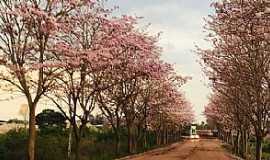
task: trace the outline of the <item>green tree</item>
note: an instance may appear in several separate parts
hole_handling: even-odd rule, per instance
[[[66,118],[59,112],[57,112],[53,110],[49,109],[46,109],[44,110],[36,116],[36,123],[39,127],[41,130],[41,131],[45,129],[53,129],[57,128],[58,129],[62,129],[66,127]]]

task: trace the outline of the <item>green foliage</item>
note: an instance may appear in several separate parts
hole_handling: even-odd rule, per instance
[[[43,135],[38,137],[37,142],[37,154],[38,160],[63,160],[67,159],[67,154],[68,140],[67,136],[63,136],[55,134],[49,134],[47,135]]]
[[[270,153],[266,152],[263,152],[262,156],[262,160],[270,160]]]
[[[270,158],[270,140],[265,140],[262,145],[262,152],[263,152],[262,156],[262,160],[269,160]],[[255,137],[251,137],[249,143],[250,141],[250,146],[251,146],[250,150],[254,157],[255,153],[256,147],[256,144]]]
[[[18,130],[11,130],[4,135],[1,135],[0,138],[0,159],[3,160],[24,160],[26,156],[26,152],[27,136],[27,131],[24,129],[20,129]]]
[[[263,144],[263,152],[270,154],[270,140],[266,140]]]
[[[81,150],[80,148],[81,160],[112,160],[116,158],[128,155],[127,148],[127,133],[126,129],[121,129],[120,132],[121,138],[120,147],[120,151],[117,156],[115,153],[116,138],[111,128],[99,127],[91,126],[93,127],[85,128],[84,135],[81,141]],[[61,128],[53,127],[44,129],[42,131],[38,131],[37,135],[37,160],[67,160],[68,136],[68,130],[63,129]],[[23,129],[17,130],[12,130],[7,133],[0,136],[0,160],[25,160],[26,155],[27,134],[27,130]],[[154,132],[147,132],[147,146],[144,147],[140,145],[138,151],[138,152],[142,152],[157,146]],[[73,140],[73,146],[72,150],[74,151],[75,144]]]
[[[51,135],[51,136],[55,135],[60,136],[66,136],[66,129],[65,129],[61,127],[56,126],[52,127],[46,126],[48,127],[42,127],[40,130],[39,135],[42,136]]]
[[[54,110],[48,109],[46,109],[44,110],[36,116],[36,123],[42,131],[43,130],[55,128],[59,128],[59,129],[67,127],[66,126],[66,118],[59,112],[55,112]]]
[[[81,149],[80,151],[82,160],[111,160],[115,158],[114,147],[114,137],[113,133],[111,129],[101,128],[97,128],[93,126],[92,127],[86,128],[84,132],[84,134],[81,145]]]
[[[263,149],[262,159],[265,160],[269,160],[270,158],[270,140],[265,140],[263,144],[263,148],[262,151]]]
[[[62,160],[66,159],[67,141],[67,137],[64,131],[60,130],[53,130],[56,132],[51,132],[45,135],[46,134],[39,134],[37,138],[37,160]],[[7,134],[0,135],[0,160],[25,160],[26,155],[28,131],[22,128],[17,130],[12,130],[6,133]]]

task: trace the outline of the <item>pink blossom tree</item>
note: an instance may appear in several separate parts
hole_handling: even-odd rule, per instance
[[[266,132],[266,125],[269,120],[269,52],[268,42],[269,40],[269,22],[268,24],[269,16],[269,1],[254,1],[250,0],[240,1],[234,1],[214,2],[215,14],[211,15],[206,27],[209,31],[209,40],[213,43],[213,48],[209,50],[200,50],[201,55],[205,65],[206,72],[212,81],[213,87],[221,94],[230,100],[230,113],[233,113],[237,109],[241,112],[237,113],[251,124],[256,138],[256,159],[260,160],[262,153],[262,142]],[[248,124],[245,128],[247,129]]]
[[[144,35],[136,31],[134,26],[136,22],[134,18],[126,16],[119,18],[109,18],[110,11],[103,8],[97,3],[83,6],[77,9],[73,9],[69,17],[67,15],[63,21],[65,27],[60,29],[52,51],[55,57],[59,62],[57,66],[60,71],[56,79],[56,87],[60,88],[49,93],[47,97],[55,103],[57,107],[61,110],[70,122],[72,126],[76,141],[76,159],[80,159],[79,151],[81,138],[86,125],[89,121],[89,116],[97,104],[97,101],[101,96],[100,92],[110,91],[116,85],[137,76],[138,75],[129,75],[123,79],[118,78],[120,74],[115,72],[117,67],[125,69],[123,64],[127,64],[126,73],[130,70],[144,66],[137,62],[141,58],[140,63],[143,63],[142,60],[147,60],[147,56],[151,58],[151,54],[147,55],[152,46],[152,41]],[[99,104],[104,109],[106,99],[102,97]],[[55,64],[47,64],[47,67],[55,68]],[[112,81],[110,76],[117,78]],[[68,114],[66,114],[65,105],[68,110]],[[146,55],[142,54],[143,50]],[[79,118],[79,123],[76,122]],[[64,106],[59,103],[65,104]],[[106,101],[107,106],[108,101]]]
[[[54,72],[58,69],[52,68],[45,68],[44,65],[46,62],[51,61],[50,42],[53,41],[54,37],[61,25],[58,21],[61,19],[73,9],[84,3],[88,3],[87,1],[83,2],[73,1],[50,1],[44,0],[40,1],[32,0],[34,1],[21,0],[23,1],[16,0],[12,1],[8,0],[4,0],[0,2],[0,15],[1,13],[0,23],[1,29],[0,33],[1,47],[0,45],[1,52],[0,57],[1,71],[0,78],[2,83],[8,83],[10,88],[15,92],[17,91],[22,93],[26,97],[29,108],[29,130],[28,153],[28,157],[30,160],[34,160],[35,154],[35,139],[36,135],[35,128],[35,111],[38,103],[42,96],[49,90],[53,83]]]

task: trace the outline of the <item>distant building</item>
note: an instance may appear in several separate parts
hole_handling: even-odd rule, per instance
[[[196,130],[197,126],[195,125],[191,125],[190,128],[190,135],[197,135],[197,128]]]
[[[182,133],[183,137],[188,138],[193,138],[191,139],[195,138],[195,139],[199,138],[199,135],[197,133],[197,125],[195,124],[192,124],[190,125],[184,127],[183,135]]]

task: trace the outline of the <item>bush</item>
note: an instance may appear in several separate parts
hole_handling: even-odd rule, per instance
[[[81,158],[80,160],[111,160],[123,156],[128,155],[127,148],[127,133],[125,129],[121,129],[120,133],[121,135],[121,144],[119,152],[119,156],[115,154],[115,136],[111,128],[97,128],[93,126],[84,130],[84,135],[81,140],[81,146],[80,150]],[[37,156],[37,160],[63,160],[67,159],[68,137],[68,131],[62,128],[54,127],[47,127],[37,133],[37,150],[36,154]],[[0,136],[0,160],[25,160],[26,154],[27,145],[28,131],[24,129],[20,129],[18,130],[12,130]],[[155,141],[155,136],[153,132],[148,132],[147,136],[149,142],[146,148],[141,148],[137,151],[141,152],[152,148],[156,146]],[[73,145],[72,152],[74,155],[75,148],[74,147],[75,142],[73,137]]]
[[[55,110],[48,109],[46,109],[44,110],[36,116],[36,123],[42,131],[42,129],[57,127],[55,128],[66,128],[66,119],[62,114],[62,113],[54,111]]]
[[[49,135],[54,136],[52,135],[59,136],[67,136],[66,129],[60,128],[62,127],[52,126],[53,127],[48,126],[48,127],[41,128],[39,131],[39,136],[44,136]]]
[[[43,135],[38,137],[37,142],[37,154],[38,160],[63,160],[67,159],[67,154],[68,140],[67,136],[63,136],[55,134],[49,134],[47,135]]]
[[[27,132],[25,129],[21,129],[17,130],[13,129],[15,130],[11,130],[4,135],[1,135],[0,138],[0,159],[3,160],[25,160],[26,155],[27,137],[28,137]]]
[[[270,140],[266,140],[263,144],[263,152],[268,153],[270,154]]]
[[[60,130],[56,130],[54,127],[54,131],[50,130],[45,133],[47,134],[38,134],[37,141],[37,159],[40,160],[62,160],[66,159],[67,149],[67,144],[68,138],[67,134],[64,131]],[[1,135],[0,136],[0,160],[26,160],[27,147],[28,131],[22,128],[21,129],[15,130],[11,130],[5,134]]]
[[[270,160],[270,142],[269,140],[265,140],[262,145],[262,152],[263,152],[262,156],[262,160]],[[252,137],[250,141],[251,146],[250,150],[252,154],[253,158],[255,156],[256,144],[255,137]]]

